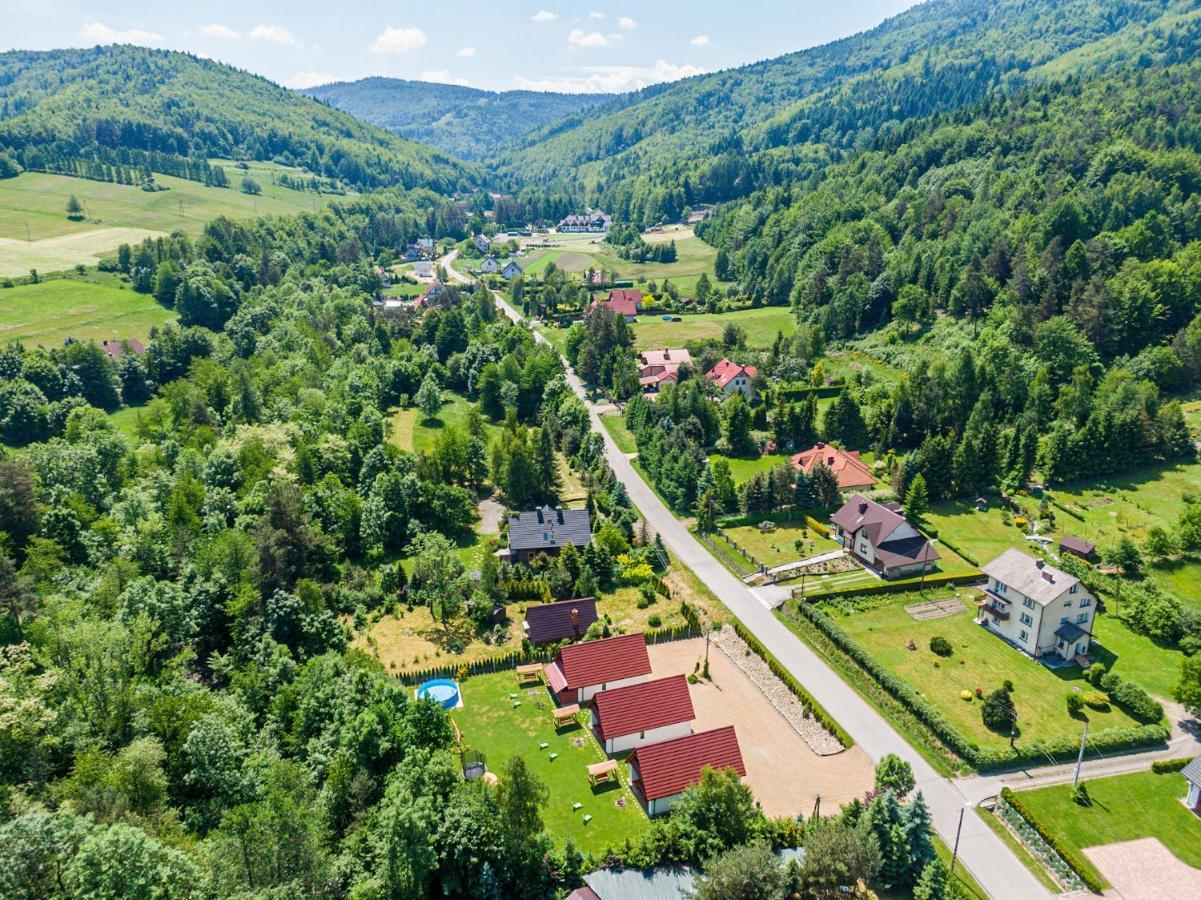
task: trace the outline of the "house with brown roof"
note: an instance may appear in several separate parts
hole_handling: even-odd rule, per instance
[[[753,382],[758,375],[757,367],[749,365],[739,365],[728,360],[724,359],[706,373],[706,378],[715,384],[723,395],[727,397],[740,392],[748,402],[755,399],[756,393]]]
[[[887,578],[908,577],[933,570],[939,557],[937,550],[897,509],[891,508],[856,494],[831,516],[832,536],[844,546],[856,560]]]
[[[717,771],[732,769],[744,778],[746,771],[733,725],[636,748],[627,760],[630,767],[630,786],[651,817],[668,812],[687,789],[699,783],[706,767]]]
[[[665,348],[661,350],[648,350],[640,352],[638,358],[638,367],[641,387],[648,392],[656,392],[664,385],[678,383],[679,371],[682,366],[691,366],[692,360],[688,350],[680,348]]]
[[[1090,562],[1096,560],[1096,543],[1072,536],[1066,535],[1060,539],[1058,546],[1061,554],[1070,554]]]
[[[979,605],[979,623],[1022,651],[1034,657],[1056,656],[1067,661],[1088,654],[1097,600],[1078,578],[1014,548],[1008,549],[980,569],[989,578],[984,589],[984,598]]]
[[[614,754],[690,734],[692,721],[695,715],[685,675],[678,675],[596,693],[591,706],[591,722],[595,735],[607,754]]]
[[[544,604],[531,605],[527,608],[523,627],[527,638],[535,645],[570,639],[577,640],[583,637],[590,625],[599,620],[595,597],[585,597]]]
[[[101,345],[104,352],[112,359],[117,359],[128,353],[138,356],[145,355],[146,350],[143,344],[139,341],[135,339],[127,339],[125,340],[104,340]]]
[[[561,648],[554,659],[544,670],[550,690],[559,704],[585,703],[604,690],[645,682],[652,671],[644,636],[638,633],[574,644]]]
[[[556,557],[568,543],[580,549],[591,543],[591,521],[587,510],[545,506],[531,511],[521,511],[508,516],[508,546],[510,562],[526,563],[539,554]]]
[[[841,491],[875,485],[875,479],[869,466],[861,460],[859,451],[846,451],[824,443],[818,443],[809,449],[796,454],[791,459],[792,466],[809,476],[818,464],[825,465],[834,475]]]

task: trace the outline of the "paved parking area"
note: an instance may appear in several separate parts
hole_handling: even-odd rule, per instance
[[[1084,853],[1102,874],[1122,900],[1162,900],[1167,897],[1176,900],[1201,900],[1201,871],[1182,862],[1167,849],[1156,837],[1116,843],[1085,849]]]

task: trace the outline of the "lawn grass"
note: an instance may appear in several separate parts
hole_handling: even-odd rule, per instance
[[[560,846],[570,838],[584,853],[599,854],[609,848],[619,848],[627,839],[634,840],[648,827],[649,821],[629,788],[629,770],[624,761],[620,763],[620,781],[591,788],[585,768],[606,758],[589,729],[581,725],[556,730],[551,719],[552,700],[545,686],[518,689],[511,670],[473,677],[460,684],[464,707],[451,712],[467,748],[485,753],[489,769],[502,777],[506,761],[520,756],[548,789],[548,802],[541,812],[546,830]],[[586,721],[586,714],[581,713],[580,722]]]
[[[1093,642],[1090,654],[1110,671],[1114,671],[1161,699],[1170,700],[1180,676],[1184,653],[1157,644],[1149,638],[1134,632],[1111,612],[1096,615],[1093,628]]]
[[[721,338],[727,324],[737,324],[745,331],[747,346],[761,349],[770,347],[780,331],[787,336],[796,331],[796,320],[789,307],[763,307],[725,313],[683,314],[680,322],[664,321],[660,315],[641,315],[633,326],[635,349],[640,350],[665,347],[678,347],[690,341]]]
[[[622,416],[616,413],[607,413],[600,416],[602,423],[622,453],[631,454],[637,452],[636,438],[626,425]]]
[[[453,426],[464,430],[467,414],[473,404],[459,394],[443,391],[443,406],[436,417],[427,419],[414,407],[395,410],[392,415],[390,434],[392,442],[402,449],[414,453],[431,452],[442,429]],[[485,437],[490,442],[499,434],[500,428],[484,418]]]
[[[841,627],[883,665],[922,694],[962,732],[988,750],[1006,750],[1010,739],[983,726],[980,700],[961,700],[961,691],[981,688],[986,694],[1002,686],[1007,679],[1014,684],[1013,698],[1019,715],[1019,739],[1023,744],[1079,736],[1084,723],[1068,716],[1065,697],[1071,690],[1092,691],[1076,666],[1053,671],[1036,662],[975,623],[972,615],[973,591],[959,591],[969,610],[939,619],[916,621],[905,611],[903,599],[870,610],[849,612],[826,606]],[[1114,706],[1105,712],[1087,710],[1091,731],[1139,724]],[[937,635],[948,639],[955,651],[951,658],[940,658],[929,649],[929,641]],[[932,600],[955,596],[955,590],[928,590]],[[906,649],[911,639],[917,649]]]
[[[978,511],[973,503],[965,500],[935,502],[923,517],[937,532],[940,538],[945,538],[973,556],[980,564],[984,564],[998,556],[1007,549],[1014,548],[1030,553],[1035,549],[1022,530],[1012,524],[1006,525],[1003,520],[1003,511],[996,502],[990,502],[987,511]],[[1014,517],[1010,514],[1011,524]]]
[[[746,525],[723,529],[723,533],[769,568],[837,549],[841,546],[828,536],[828,531],[816,533],[806,525],[801,515],[797,514],[794,521],[789,522],[782,516],[775,517],[776,528],[769,532],[763,532],[758,525]],[[798,540],[803,542],[802,550],[798,551],[795,544]]]
[[[1201,831],[1195,816],[1187,810],[1181,801],[1187,790],[1185,779],[1178,773],[1157,774],[1147,771],[1086,781],[1092,805],[1086,808],[1072,801],[1072,785],[1059,785],[1019,792],[1023,807],[1052,835],[1069,848],[1077,851],[1077,855],[1104,884],[1104,879],[1091,865],[1082,851],[1086,848],[1150,837],[1158,838],[1164,846],[1186,864],[1201,868]]]
[[[784,454],[764,454],[757,457],[731,457],[714,453],[709,456],[710,463],[723,460],[729,465],[732,479],[737,486],[743,484],[758,474],[764,474],[781,465],[788,464],[790,457]]]
[[[78,340],[135,339],[145,342],[152,327],[165,325],[176,320],[176,314],[146,295],[136,293],[115,276],[95,273],[85,277],[74,276],[0,289],[0,345],[19,340],[26,345],[58,346],[68,337]]]

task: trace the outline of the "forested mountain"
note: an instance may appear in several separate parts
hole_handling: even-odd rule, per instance
[[[575,126],[532,135],[524,148],[509,155],[501,170],[534,182],[585,191],[590,201],[641,225],[677,217],[685,206],[740,197],[759,187],[797,181],[844,153],[891,134],[909,120],[973,104],[998,91],[1011,92],[1027,81],[1132,62],[1179,61],[1194,52],[1199,32],[1199,0],[933,0],[889,20],[873,30],[817,48],[643,92],[624,107],[586,118]]]
[[[35,52],[17,51],[0,54],[0,153],[6,151],[26,168],[76,173],[66,162],[88,160],[104,166],[152,170],[202,180],[212,179],[204,160],[215,157],[272,160],[302,166],[315,174],[361,188],[384,186],[425,187],[444,192],[476,183],[476,169],[426,146],[396,136],[246,72],[187,54],[127,46]]]
[[[411,139],[422,141],[461,158],[480,160],[512,146],[531,132],[604,103],[620,104],[625,97],[603,94],[565,94],[529,91],[492,92],[462,86],[370,76],[354,82],[339,82],[306,89],[301,92],[374,125]]]

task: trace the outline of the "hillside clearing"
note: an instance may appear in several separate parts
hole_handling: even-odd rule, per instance
[[[146,342],[151,328],[174,322],[177,315],[151,298],[122,285],[115,277],[101,276],[93,280],[71,278],[57,279],[0,290],[0,346],[16,340],[28,345],[56,346],[69,337],[77,340],[136,339]]]

